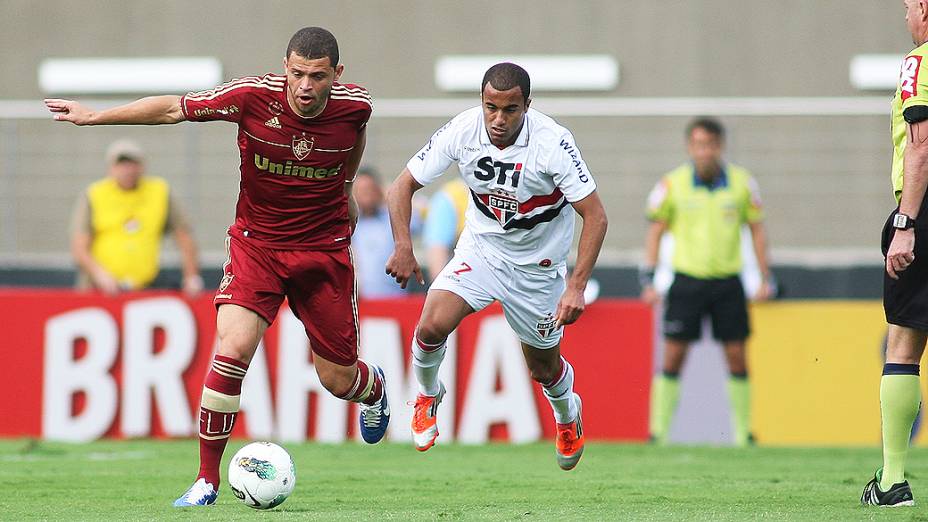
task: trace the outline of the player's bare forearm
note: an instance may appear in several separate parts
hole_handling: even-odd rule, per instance
[[[752,237],[752,243],[759,270],[764,279],[768,281],[770,275],[767,235],[763,223],[759,222],[749,224]]]
[[[387,274],[394,278],[401,287],[405,288],[410,278],[414,276],[420,284],[424,284],[424,277],[413,252],[410,229],[410,224],[412,209],[412,196],[421,186],[413,177],[408,169],[404,170],[390,186],[387,195],[387,202],[394,242],[394,250],[387,262],[385,269]]]
[[[345,163],[345,179],[350,181],[349,183],[354,181],[357,171],[360,166],[364,151],[366,147],[366,126],[361,129],[354,145]],[[350,186],[348,192],[350,195]]]
[[[412,249],[410,225],[412,210],[412,195],[422,187],[413,177],[407,168],[403,171],[391,185],[387,194],[387,202],[395,248],[400,249]]]
[[[900,212],[913,218],[917,217],[928,186],[928,120],[908,125],[907,143],[904,153],[904,164],[903,169],[904,175],[902,196],[900,202]]]
[[[174,232],[175,241],[181,254],[182,271],[183,277],[189,277],[199,275],[199,271],[198,252],[196,243],[190,230],[186,228],[177,228]]]
[[[585,198],[572,204],[574,208],[580,215],[583,221],[579,240],[577,261],[568,284],[574,288],[582,291],[586,286],[601,249],[608,226],[608,220],[603,206],[597,192],[594,192]]]
[[[351,233],[353,233],[357,225],[359,214],[359,209],[350,187],[351,187],[352,183],[346,183],[346,190],[348,193],[348,213]]]
[[[907,140],[903,160],[903,187],[898,211],[910,217],[917,219],[928,184],[928,120],[910,124],[907,128]],[[898,273],[907,269],[915,260],[915,229],[895,230],[886,254],[885,267],[887,274],[894,279],[898,279]]]
[[[641,287],[641,299],[647,303],[653,305],[659,301],[660,297],[654,287],[653,281],[655,269],[658,262],[660,242],[661,238],[668,227],[667,222],[657,221],[651,221],[648,227],[645,238],[644,259],[643,265],[639,269],[639,283]]]
[[[645,255],[644,264],[647,267],[653,269],[657,264],[659,256],[659,250],[661,237],[667,229],[667,223],[659,221],[652,221],[650,224],[646,233],[644,255]]]
[[[199,271],[198,251],[195,240],[189,228],[185,227],[180,227],[175,229],[174,233],[175,241],[181,254],[182,276],[182,290],[189,295],[193,296],[202,291],[204,287],[204,283]]]
[[[774,297],[776,293],[776,283],[774,278],[770,269],[768,244],[766,230],[762,222],[749,223],[751,232],[753,248],[757,262],[758,268],[762,277],[761,284],[753,297],[756,301],[763,301]]]
[[[54,113],[54,119],[60,121],[67,121],[81,126],[86,125],[128,125],[132,124],[147,125],[174,124],[186,120],[180,105],[181,97],[176,95],[162,95],[143,98],[123,105],[99,111],[92,110],[75,101],[60,99],[46,99],[45,103],[50,112]]]

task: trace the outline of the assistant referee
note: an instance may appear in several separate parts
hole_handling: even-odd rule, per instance
[[[769,299],[773,285],[767,257],[766,234],[762,222],[764,216],[756,182],[747,170],[722,160],[725,132],[720,122],[711,118],[698,118],[689,123],[686,130],[687,150],[691,161],[665,174],[650,193],[647,204],[647,216],[651,223],[646,236],[645,263],[641,270],[642,299],[653,305],[660,300],[652,282],[661,236],[668,231],[674,236],[674,281],[667,294],[663,326],[665,345],[662,373],[655,376],[652,385],[650,427],[652,439],[659,443],[666,443],[670,424],[679,399],[679,375],[691,342],[700,338],[703,317],[710,316],[713,336],[723,344],[730,373],[728,385],[735,444],[746,445],[750,442],[750,394],[744,344],[750,332],[745,292],[739,276],[742,266],[740,247],[742,226],[746,223],[750,227],[754,249],[763,281],[755,300]]]

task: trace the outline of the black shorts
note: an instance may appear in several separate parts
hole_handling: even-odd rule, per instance
[[[888,323],[928,332],[928,211],[925,197],[916,222],[915,233],[914,262],[905,270],[898,273],[900,279],[896,280],[889,277],[884,266],[883,273],[884,282],[883,289],[883,302],[886,319]],[[897,210],[893,210],[883,227],[881,244],[884,260],[895,231],[891,224],[892,218]]]
[[[722,342],[729,341],[745,340],[750,333],[746,297],[740,278],[736,276],[718,279],[700,279],[677,273],[667,295],[663,329],[664,337],[682,341],[692,341],[700,338],[703,317],[710,316],[714,338]]]

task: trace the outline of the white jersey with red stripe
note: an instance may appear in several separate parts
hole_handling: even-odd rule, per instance
[[[438,130],[424,147],[409,160],[406,166],[418,183],[425,185],[432,183],[448,169],[453,162],[457,162],[462,178],[471,190],[464,230],[457,246],[476,247],[487,257],[531,270],[553,270],[563,266],[573,239],[575,214],[570,204],[585,198],[595,190],[595,183],[570,132],[551,118],[533,109],[526,111],[523,126],[514,144],[502,150],[492,144],[484,125],[482,107],[478,106],[462,112]]]

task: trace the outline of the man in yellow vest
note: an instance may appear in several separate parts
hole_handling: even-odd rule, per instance
[[[679,395],[678,377],[690,343],[700,338],[703,317],[710,316],[713,337],[722,343],[730,372],[728,387],[735,444],[744,446],[750,442],[750,399],[745,347],[749,326],[745,292],[739,276],[742,266],[740,247],[742,227],[746,224],[750,227],[757,264],[763,279],[755,299],[762,300],[771,296],[773,285],[767,258],[766,234],[762,221],[764,217],[756,182],[747,170],[722,160],[724,129],[718,121],[710,118],[698,118],[687,126],[687,150],[691,161],[666,174],[653,189],[648,199],[647,216],[651,222],[645,245],[645,264],[641,272],[642,298],[652,304],[659,300],[652,281],[657,260],[660,238],[666,230],[674,236],[673,268],[674,281],[667,294],[663,326],[665,345],[662,372],[655,376],[652,387],[650,427],[652,437],[659,443],[666,442],[669,428]]]
[[[168,184],[164,179],[144,174],[144,153],[136,143],[128,140],[118,140],[110,145],[106,154],[108,176],[93,183],[81,194],[74,211],[71,230],[71,252],[79,268],[78,289],[95,288],[110,296],[125,290],[138,290],[151,286],[159,271],[161,241],[166,233],[173,232],[182,260],[182,289],[190,296],[203,290],[203,282],[199,272],[196,246],[188,222],[170,192]]]

